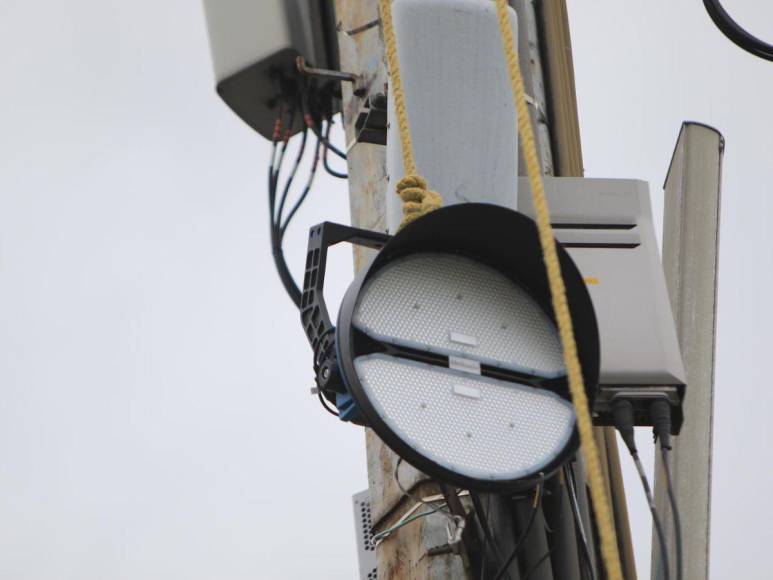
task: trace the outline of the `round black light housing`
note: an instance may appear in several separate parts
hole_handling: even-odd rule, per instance
[[[577,448],[578,438],[536,225],[532,220],[512,210],[488,204],[460,204],[439,209],[410,224],[392,238],[328,223],[311,229],[302,317],[314,349],[318,383],[327,397],[336,402],[342,417],[371,427],[386,444],[413,466],[438,479],[473,489],[508,490],[531,485],[540,474],[549,475],[568,460]],[[583,279],[567,252],[558,247],[589,402],[592,406],[598,384],[599,342],[595,313]],[[336,330],[330,326],[321,296],[326,247],[338,241],[351,241],[381,248],[371,264],[355,278],[342,301]]]

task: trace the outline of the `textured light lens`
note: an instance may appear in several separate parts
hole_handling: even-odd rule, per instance
[[[368,398],[382,419],[397,436],[412,448],[437,464],[458,474],[481,480],[515,479],[536,474],[558,456],[568,444],[574,428],[574,415],[571,403],[551,392],[511,382],[498,380],[382,354],[359,356],[354,362],[357,375]]]
[[[460,356],[502,368],[551,378],[565,374],[559,337],[553,323],[529,294],[495,269],[463,256],[444,253],[418,253],[393,261],[375,273],[362,289],[353,317],[353,325],[375,339],[394,344],[447,355]]]

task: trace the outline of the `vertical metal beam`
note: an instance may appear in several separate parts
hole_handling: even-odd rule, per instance
[[[684,425],[679,437],[675,438],[670,461],[682,522],[684,553],[684,578],[688,580],[706,579],[709,575],[709,553],[713,408],[719,228],[721,191],[721,172],[724,143],[722,135],[714,129],[701,124],[686,122],[682,126],[665,184],[663,259],[665,274],[687,376],[687,392],[684,403]],[[663,515],[670,554],[675,554],[672,520],[662,466],[658,461],[655,487],[658,510]],[[652,579],[664,577],[658,550],[654,549],[652,563]],[[674,578],[675,555],[670,559]]]
[[[556,174],[560,176],[582,176],[584,173],[578,114],[570,31],[566,4],[566,0],[542,0],[539,5],[544,64],[547,71],[547,83],[549,98],[549,111],[553,153],[556,167]]]

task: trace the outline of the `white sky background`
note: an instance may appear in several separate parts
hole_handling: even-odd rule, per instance
[[[218,101],[214,93],[202,8],[197,1],[41,1],[1,0],[0,21],[0,343],[0,578],[46,580],[157,579],[355,578],[356,565],[350,495],[366,486],[363,437],[360,429],[336,423],[309,394],[311,355],[295,313],[273,270],[268,243],[265,179],[269,148]],[[764,578],[771,562],[773,508],[759,499],[773,484],[769,460],[771,388],[767,369],[773,308],[766,304],[773,281],[771,215],[773,66],[735,49],[712,27],[699,2],[569,1],[587,175],[645,178],[651,182],[656,212],[663,210],[660,189],[683,118],[714,124],[727,138],[724,175],[714,477],[712,578]],[[321,220],[348,220],[346,185],[323,176],[288,238],[288,257],[297,274],[302,266],[307,225]],[[649,569],[650,520],[636,480],[627,479],[640,571]],[[773,8],[751,0],[727,0],[726,5],[755,32],[773,40]],[[350,253],[340,248],[328,273],[330,301],[340,296],[351,275]],[[649,435],[642,432],[639,446],[648,448]]]

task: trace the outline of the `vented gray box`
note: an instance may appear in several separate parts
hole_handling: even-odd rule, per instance
[[[373,543],[372,518],[369,490],[365,490],[352,496],[358,554],[358,559],[360,575],[360,580],[377,580],[377,568],[376,549]]]
[[[556,238],[569,252],[584,276],[596,310],[601,342],[601,385],[613,387],[640,386],[683,386],[686,379],[653,223],[648,184],[644,181],[623,179],[545,178],[545,186]],[[518,186],[518,210],[531,217],[535,217],[528,180],[521,177]]]

